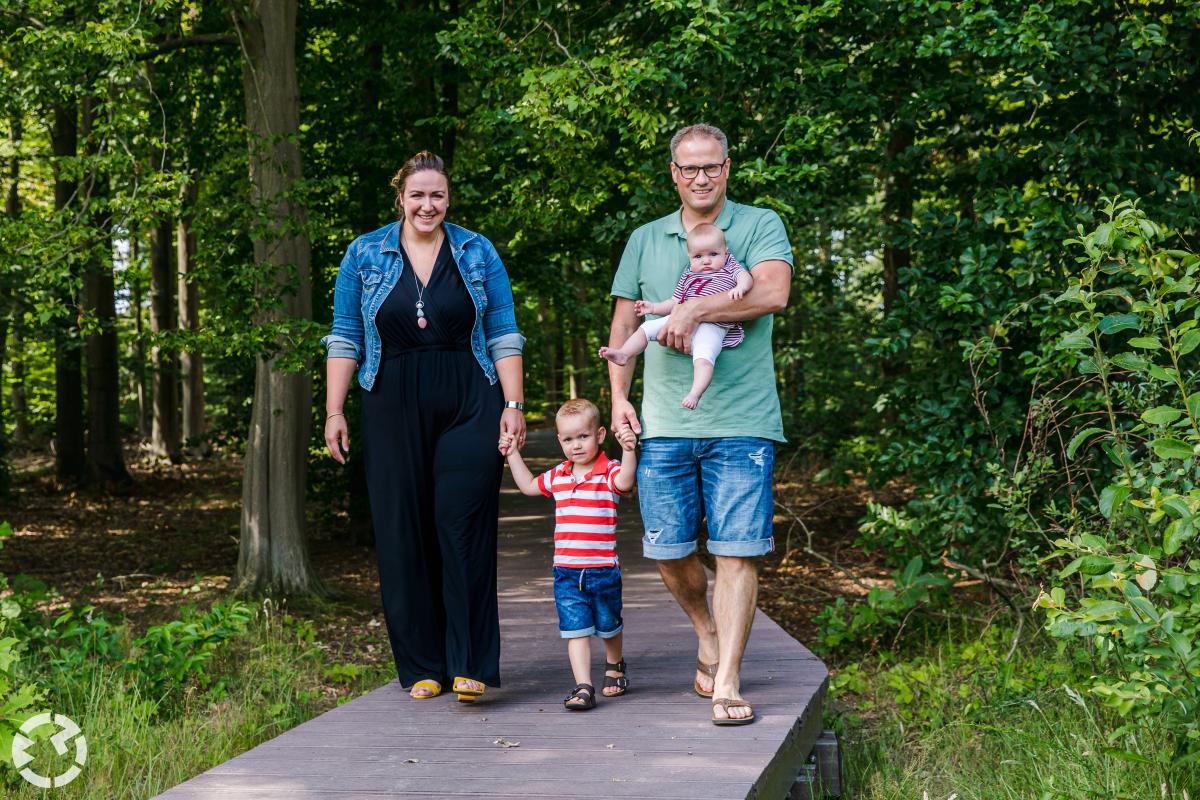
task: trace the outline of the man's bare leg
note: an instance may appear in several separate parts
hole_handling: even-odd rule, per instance
[[[708,579],[705,570],[695,553],[680,559],[657,561],[663,582],[692,622],[698,638],[697,660],[707,664],[716,662],[719,656],[717,626],[708,605],[707,595]],[[706,691],[713,689],[713,678],[697,670],[695,680]]]
[[[740,669],[755,611],[758,586],[757,563],[753,558],[716,556],[716,577],[714,589],[713,609],[719,644],[719,667],[715,682],[714,697],[741,700],[740,687]],[[715,717],[747,718],[754,712],[745,707],[726,709],[716,706],[713,712]]]

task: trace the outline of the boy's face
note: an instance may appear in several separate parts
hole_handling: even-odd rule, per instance
[[[583,414],[573,414],[557,420],[557,435],[565,457],[574,464],[588,464],[596,459],[605,436],[605,429],[587,416]]]
[[[687,243],[691,271],[697,273],[705,273],[717,271],[723,266],[727,258],[728,252],[722,236],[710,235],[689,236]]]

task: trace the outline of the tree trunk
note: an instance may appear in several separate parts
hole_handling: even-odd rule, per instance
[[[143,339],[144,329],[142,309],[143,305],[142,280],[140,274],[140,265],[139,240],[134,232],[129,233],[129,270],[135,331],[136,335],[132,349],[135,365],[132,376],[134,383],[133,390],[137,399],[138,427],[139,441],[146,442],[150,436],[150,425],[148,419],[146,394],[146,357]]]
[[[7,308],[11,311],[12,345],[11,350],[7,350],[0,362],[11,358],[11,415],[13,419],[13,433],[10,443],[20,446],[27,445],[29,440],[27,403],[25,391],[25,372],[23,338],[23,305],[14,291],[9,297]],[[13,220],[21,214],[19,187],[19,161],[16,151],[17,145],[21,139],[21,123],[19,117],[12,121],[12,139],[14,146],[14,154],[10,162],[9,175],[10,181],[5,204],[5,212]],[[7,341],[7,330],[4,335],[0,335],[0,342]]]
[[[13,283],[16,279],[16,274],[11,274],[8,280],[0,280],[0,372],[10,356],[7,349],[10,318],[15,322],[21,313],[20,304],[16,302],[16,292]],[[14,118],[11,128],[11,140],[13,152],[9,167],[9,187],[6,193],[5,215],[14,222],[20,213],[19,190],[19,162],[17,154],[18,143],[21,137],[19,119]],[[9,441],[7,434],[7,423],[5,419],[3,393],[0,391],[0,496],[7,496],[10,486],[10,474],[8,465]]]
[[[264,280],[259,289],[259,301],[267,309],[256,314],[255,324],[267,324],[285,317],[311,319],[310,250],[305,209],[293,198],[294,185],[301,179],[301,160],[297,142],[299,134],[299,101],[295,62],[296,0],[252,0],[238,16],[244,53],[243,78],[247,117],[253,202],[269,223],[271,231],[253,240],[255,261],[276,266],[275,281]],[[244,470],[240,546],[235,589],[242,593],[323,591],[307,557],[304,507],[307,445],[311,426],[311,383],[309,370],[285,373],[277,369],[277,356],[256,359],[256,383]]]
[[[193,274],[195,270],[196,234],[191,230],[198,193],[197,176],[192,172],[183,192],[181,213],[177,224],[176,247],[178,282],[178,302],[179,328],[193,334],[199,331],[199,286]],[[188,447],[201,455],[208,451],[202,440],[204,432],[204,407],[203,356],[198,350],[184,350],[180,355],[180,365],[182,376],[182,438]]]
[[[87,452],[89,478],[100,483],[127,484],[132,480],[124,464],[120,431],[120,398],[114,274],[112,261],[111,214],[108,210],[92,211],[91,225],[101,235],[102,247],[94,248],[84,271],[85,308],[99,329],[87,336],[88,447]],[[81,131],[88,155],[98,155],[98,138],[93,131],[99,106],[96,100],[89,98],[84,100]],[[82,193],[90,209],[103,208],[103,198],[108,192],[108,178],[99,176],[94,167],[85,180]]]
[[[179,428],[178,369],[176,355],[156,342],[151,351],[153,379],[151,450],[156,456],[169,458],[173,464],[181,460]],[[172,263],[173,223],[168,217],[159,220],[151,231],[150,246],[151,308],[151,331],[156,335],[176,328],[177,313],[173,295],[176,279]]]
[[[898,159],[914,144],[914,129],[912,124],[907,122],[896,122],[893,126],[886,151],[882,179],[884,194],[884,221],[887,239],[884,246],[883,303],[885,315],[890,313],[897,297],[899,272],[911,265],[911,251],[906,243],[898,243],[896,238],[909,235],[904,226],[911,222],[914,203],[914,186],[910,167],[898,163]]]
[[[85,479],[87,468],[85,453],[81,338],[78,322],[79,311],[77,297],[78,270],[72,261],[68,267],[64,285],[59,291],[59,298],[65,309],[65,314],[54,320],[55,358],[55,455],[56,477],[61,484],[79,484]],[[55,207],[60,211],[73,204],[77,206],[77,181],[64,177],[60,160],[77,156],[78,134],[77,108],[73,103],[55,107],[51,133],[52,150],[55,157]]]
[[[542,339],[542,346],[544,366],[544,396],[547,404],[552,407],[559,403],[559,375],[556,349],[554,345],[557,327],[553,322],[553,311],[546,299],[544,292],[538,295],[538,317],[539,325],[538,334]]]

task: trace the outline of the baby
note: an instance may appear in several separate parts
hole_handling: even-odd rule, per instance
[[[655,340],[676,303],[684,303],[690,299],[727,293],[731,300],[740,300],[753,285],[753,277],[728,250],[723,231],[713,224],[703,223],[689,231],[687,242],[689,268],[681,275],[672,299],[659,302],[635,301],[635,312],[638,316],[657,315],[658,319],[647,321],[619,348],[600,347],[599,356],[622,366],[646,349],[649,342]],[[722,348],[738,346],[745,338],[742,323],[719,323],[701,322],[692,339],[693,382],[690,390],[681,402],[685,408],[694,409],[712,380],[716,360]]]

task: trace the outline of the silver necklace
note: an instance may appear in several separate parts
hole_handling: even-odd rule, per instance
[[[422,286],[416,275],[415,264],[412,264],[412,272],[414,281],[414,285],[417,292],[418,298],[415,304],[417,324],[420,329],[425,329],[428,323],[424,313],[423,292],[426,287]],[[439,230],[439,236],[434,249],[434,266],[436,266],[437,254],[439,253],[443,234]],[[432,278],[432,268],[429,276]]]

